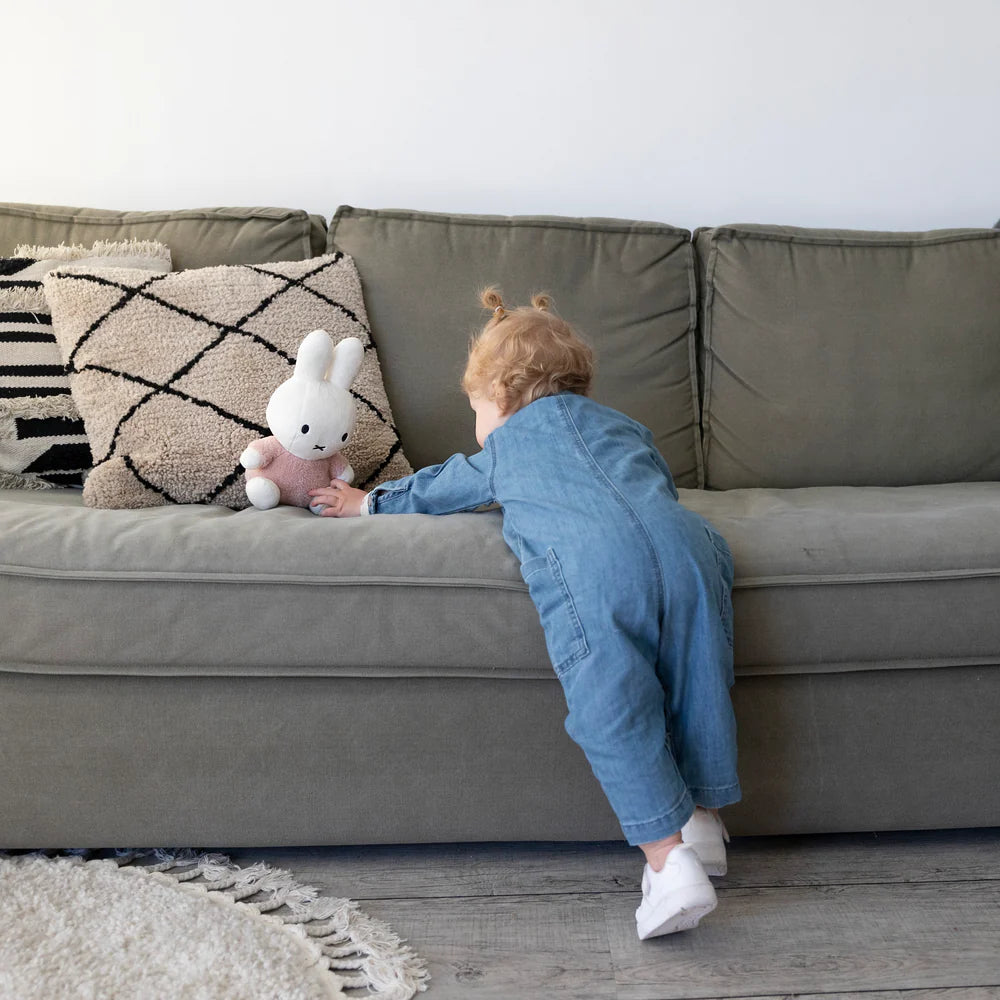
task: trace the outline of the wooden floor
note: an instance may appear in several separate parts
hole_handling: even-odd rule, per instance
[[[348,848],[239,849],[226,852],[240,865],[261,861],[293,871],[299,880],[359,901],[366,912],[389,923],[427,961],[432,977],[427,1000],[612,1000],[667,1000],[671,998],[849,998],[859,1000],[979,1000],[1000,998],[1000,829],[940,832],[734,839],[730,847],[729,876],[716,880],[720,906],[695,930],[641,943],[636,937],[633,912],[638,903],[641,854],[622,844],[491,844]]]

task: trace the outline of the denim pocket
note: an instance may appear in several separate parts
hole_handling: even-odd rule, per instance
[[[732,590],[734,579],[734,570],[732,554],[727,542],[714,528],[706,525],[705,529],[715,551],[717,565],[720,576],[720,593],[719,610],[729,647],[733,648],[733,621]]]
[[[522,564],[521,571],[539,615],[550,659],[556,674],[561,677],[576,663],[590,652],[584,630],[555,552],[550,548],[544,556],[531,559]]]

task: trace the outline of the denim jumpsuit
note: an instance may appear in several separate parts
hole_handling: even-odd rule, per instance
[[[520,561],[522,575],[538,611],[552,665],[564,689],[568,708],[566,730],[584,751],[631,845],[672,836],[690,818],[695,805],[718,808],[741,798],[736,769],[736,727],[729,691],[733,682],[732,605],[733,562],[727,543],[706,519],[680,505],[669,468],[654,446],[651,431],[627,416],[575,393],[540,398],[518,411],[487,437],[482,451],[469,457],[459,454],[405,478],[373,488],[368,499],[369,513],[455,513],[498,502],[503,508],[503,537]]]

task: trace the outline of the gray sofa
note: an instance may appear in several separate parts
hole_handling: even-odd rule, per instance
[[[336,247],[355,257],[403,449],[415,468],[476,447],[468,406],[457,387],[468,335],[482,322],[475,289],[497,281],[513,303],[542,288],[594,344],[600,362],[594,396],[648,424],[676,477],[682,502],[711,519],[735,553],[735,698],[744,799],[725,813],[734,835],[1000,825],[1000,233],[991,229],[888,234],[736,225],[695,231],[628,221],[454,216],[341,208],[332,220],[276,209],[137,213],[0,205],[0,256],[19,243],[85,242],[133,236],[167,241],[177,267],[306,258]],[[193,505],[113,511],[84,508],[77,490],[3,490],[0,501],[0,847],[237,846],[493,840],[589,840],[621,837],[583,756],[562,730],[563,700],[517,563],[500,538],[500,513],[328,521],[296,508],[257,511]]]

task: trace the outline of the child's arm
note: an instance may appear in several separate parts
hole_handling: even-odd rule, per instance
[[[367,502],[368,513],[411,513],[446,514],[472,510],[493,503],[495,499],[492,482],[492,475],[494,462],[492,447],[470,457],[458,453],[442,464],[425,468],[410,476],[374,487],[363,502],[363,491],[337,486],[310,491],[310,496],[318,498],[317,502],[326,503],[328,495],[340,495],[344,509],[342,516],[353,516],[361,512],[359,503]]]

